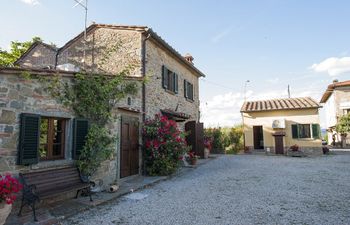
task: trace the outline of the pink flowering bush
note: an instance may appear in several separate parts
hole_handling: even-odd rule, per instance
[[[143,151],[146,169],[147,174],[152,176],[161,175],[168,175],[174,172],[178,167],[183,155],[189,150],[186,143],[185,138],[185,133],[179,130],[175,121],[169,120],[166,116],[156,115],[154,119],[148,120],[145,123],[143,127],[143,144],[144,142]]]
[[[8,204],[12,204],[16,199],[16,195],[15,194],[19,192],[22,188],[22,186],[17,179],[10,175],[11,174],[8,174],[4,175],[0,175],[0,203],[6,202],[4,203]]]

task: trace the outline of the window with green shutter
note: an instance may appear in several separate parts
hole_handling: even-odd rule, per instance
[[[292,138],[295,139],[299,138],[298,129],[298,125],[296,124],[292,124]]]
[[[317,124],[293,124],[291,125],[292,129],[292,137],[293,139],[304,138],[310,138],[319,139],[320,137],[320,126]]]
[[[177,94],[178,92],[178,74],[170,70],[163,65],[162,68],[162,87],[170,92]]]
[[[184,80],[184,97],[189,100],[192,100],[193,102],[194,97],[193,84],[189,82],[186,80]]]
[[[25,165],[34,164],[38,163],[39,157],[39,150],[38,152],[39,147],[40,139],[39,141],[40,133],[40,115],[22,113],[24,114],[21,114],[20,129],[20,137],[19,141],[18,162],[21,165]]]
[[[312,137],[315,139],[320,139],[321,137],[321,132],[320,125],[318,124],[312,124]]]
[[[80,154],[85,144],[86,137],[88,133],[89,125],[89,121],[85,119],[80,119],[76,118],[73,122],[73,150],[72,155],[73,159],[79,159]]]

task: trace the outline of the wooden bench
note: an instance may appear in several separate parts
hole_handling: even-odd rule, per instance
[[[34,221],[37,221],[35,210],[35,203],[43,199],[47,199],[68,192],[73,191],[77,191],[75,198],[77,198],[80,191],[83,191],[90,196],[90,201],[92,201],[91,194],[91,182],[83,182],[80,177],[79,170],[75,167],[67,167],[63,168],[58,168],[42,171],[23,173],[19,174],[21,181],[23,185],[23,191],[21,207],[18,215],[21,216],[22,209],[25,204],[31,207],[33,212],[34,217]]]

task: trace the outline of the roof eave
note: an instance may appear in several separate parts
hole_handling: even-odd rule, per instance
[[[205,77],[205,74],[203,73],[197,68],[192,64],[189,62],[178,52],[165,41],[156,33],[150,28],[149,27],[146,31],[146,33],[151,35],[150,37],[154,39],[155,41],[174,55],[182,63],[193,71],[199,76],[197,77]]]
[[[242,110],[239,112],[244,113],[260,112],[265,112],[278,111],[282,111],[297,110],[301,110],[316,109],[321,108],[323,107],[319,105],[319,106],[303,108],[283,109],[278,109],[262,110],[243,110],[242,112]]]

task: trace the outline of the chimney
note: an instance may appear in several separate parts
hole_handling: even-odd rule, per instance
[[[189,63],[194,64],[193,62],[194,58],[192,56],[192,54],[191,56],[188,52],[184,57]]]
[[[333,82],[333,83],[337,83],[338,81],[338,79],[334,79]]]

